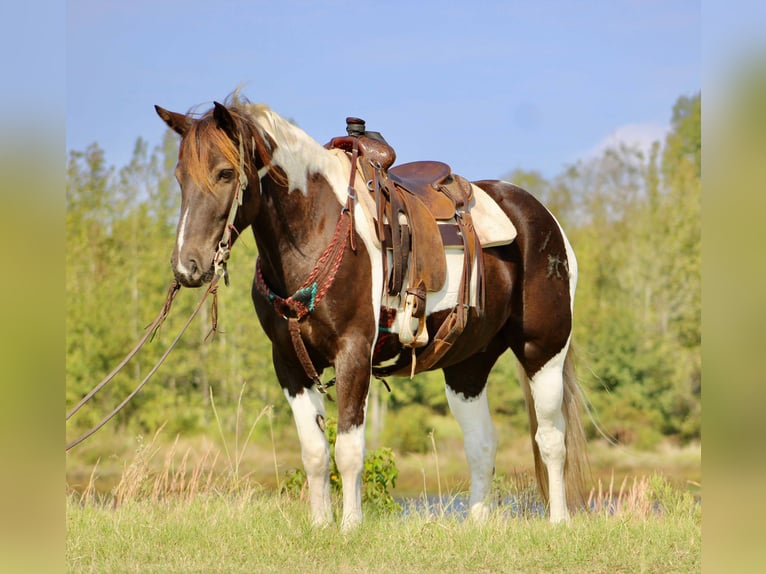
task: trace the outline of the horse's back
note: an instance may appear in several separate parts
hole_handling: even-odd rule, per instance
[[[522,224],[530,218],[538,218],[542,216],[545,220],[551,217],[550,213],[537,198],[525,189],[515,184],[501,180],[481,180],[471,182],[486,192],[501,208],[514,224]]]

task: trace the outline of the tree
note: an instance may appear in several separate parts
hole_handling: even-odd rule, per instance
[[[638,150],[623,147],[608,150],[598,159],[569,169],[561,182],[568,187],[579,212],[569,218],[576,223],[570,234],[578,256],[580,276],[576,306],[575,340],[582,345],[591,376],[586,378],[607,429],[620,438],[649,445],[658,440],[661,434],[676,435],[686,439],[700,437],[700,183],[699,179],[700,111],[699,97],[681,98],[674,108],[672,128],[667,137],[660,165],[657,144],[647,160]]]

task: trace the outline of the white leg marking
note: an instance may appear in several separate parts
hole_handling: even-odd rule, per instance
[[[354,427],[348,432],[338,434],[335,449],[335,460],[342,479],[343,491],[343,516],[341,526],[342,530],[348,530],[361,523],[362,519],[361,498],[362,474],[364,462],[365,448],[364,426]]]
[[[323,431],[319,428],[317,417],[325,415],[324,401],[322,395],[312,387],[293,398],[285,391],[287,398],[292,410],[301,446],[302,459],[308,482],[311,513],[314,525],[324,525],[332,522],[332,513],[330,492],[329,469],[330,454],[328,441]]]
[[[569,520],[565,494],[564,467],[566,457],[565,440],[565,421],[562,410],[563,392],[563,378],[562,371],[569,343],[564,348],[536,373],[530,382],[538,423],[538,427],[535,438],[548,473],[551,523]]]
[[[486,387],[482,391],[477,397],[466,399],[462,393],[455,393],[447,384],[446,395],[451,411],[460,425],[464,436],[464,445],[466,456],[471,472],[471,484],[469,504],[472,518],[478,521],[484,521],[488,518],[491,507],[489,497],[491,490],[497,442],[496,430],[492,421],[488,405]]]

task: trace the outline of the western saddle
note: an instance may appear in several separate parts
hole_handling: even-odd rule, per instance
[[[402,297],[404,312],[399,338],[403,346],[414,349],[428,345],[429,337],[426,327],[426,300],[428,292],[437,292],[444,287],[447,276],[447,263],[445,247],[463,247],[464,263],[456,304],[430,341],[431,345],[418,355],[418,372],[430,368],[444,355],[465,327],[470,301],[471,278],[475,269],[477,278],[476,310],[481,314],[484,303],[483,267],[482,252],[470,213],[470,203],[473,197],[471,184],[461,176],[452,173],[449,165],[436,161],[419,161],[392,166],[396,158],[395,151],[378,132],[366,131],[364,120],[351,117],[346,119],[348,135],[333,138],[325,147],[341,149],[351,154],[352,165],[358,163],[374,201],[376,234],[384,253],[390,252],[390,258],[383,256],[384,287],[389,295]],[[349,194],[355,193],[353,182],[356,170],[352,169]],[[413,352],[412,373],[416,372]],[[413,320],[417,320],[417,327],[413,328]]]

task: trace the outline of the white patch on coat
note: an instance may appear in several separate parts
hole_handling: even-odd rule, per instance
[[[569,516],[566,502],[564,476],[564,468],[566,456],[565,441],[566,425],[562,409],[564,387],[563,378],[563,367],[569,345],[569,339],[563,349],[549,361],[531,378],[530,383],[538,425],[535,439],[540,451],[541,457],[546,466],[549,482],[549,491],[550,521],[555,522],[567,520]]]
[[[247,104],[245,108],[255,123],[263,133],[268,134],[276,143],[276,148],[272,152],[271,165],[280,167],[287,177],[290,191],[298,190],[306,197],[308,193],[308,176],[314,173],[325,174],[332,159],[325,149],[301,129],[283,118],[265,106],[257,104]]]

